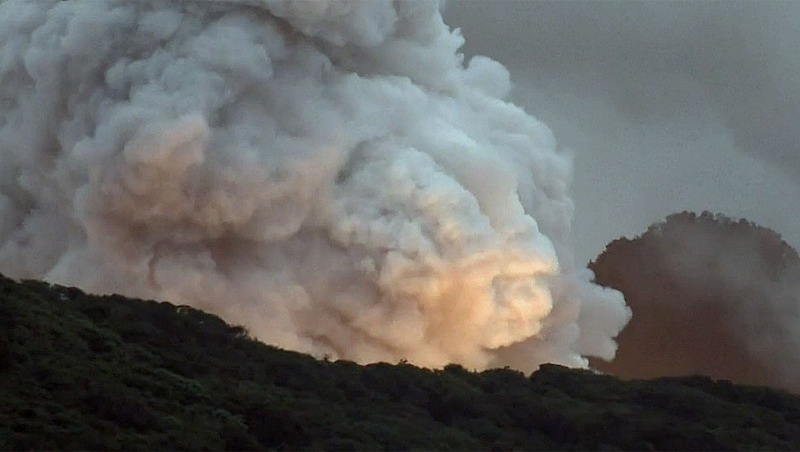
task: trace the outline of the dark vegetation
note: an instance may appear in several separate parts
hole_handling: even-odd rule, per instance
[[[425,449],[497,450],[592,449],[676,450],[800,449],[800,398],[768,388],[736,385],[703,377],[692,377],[624,382],[612,377],[547,364],[530,376],[506,368],[474,373],[454,364],[436,372],[404,363],[361,366],[345,361],[330,362],[274,348],[250,339],[243,328],[227,325],[217,317],[183,306],[111,296],[89,296],[77,289],[0,277],[0,450],[53,449],[129,450],[276,449],[380,450]]]
[[[744,220],[734,220],[718,214],[684,212],[669,216],[665,221],[652,226],[638,238],[614,240],[590,266],[596,274],[596,283],[622,291],[633,312],[633,318],[618,338],[619,348],[614,362],[593,361],[594,366],[608,373],[627,378],[644,378],[698,374],[741,383],[773,386],[800,393],[800,346],[796,329],[800,323],[800,256],[776,232]]]

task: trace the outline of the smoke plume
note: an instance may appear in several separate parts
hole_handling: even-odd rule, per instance
[[[172,1],[4,0],[0,10],[0,270],[16,277],[45,279],[90,290],[185,302],[247,327],[255,337],[285,348],[363,362],[402,359],[432,367],[455,361],[475,368],[507,364],[530,370],[547,361],[576,366],[587,365],[584,356],[613,357],[614,338],[630,316],[619,293],[591,284],[589,271],[572,268],[570,234],[573,206],[569,193],[571,161],[556,151],[550,129],[505,100],[511,86],[507,69],[487,57],[475,56],[466,63],[459,51],[464,39],[443,23],[438,4],[432,2],[284,0]]]

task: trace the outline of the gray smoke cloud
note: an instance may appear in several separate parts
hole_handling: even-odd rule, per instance
[[[622,236],[633,237],[672,212],[711,210],[749,219],[782,233],[795,248],[800,247],[800,224],[797,220],[797,201],[800,197],[800,129],[796,126],[800,111],[800,52],[796,51],[800,35],[800,3],[789,1],[679,1],[657,2],[633,1],[508,1],[498,2],[450,1],[445,12],[446,23],[463,29],[468,54],[489,52],[514,74],[515,87],[512,94],[517,102],[552,127],[561,144],[575,153],[576,253],[583,263],[597,255],[610,240]]]
[[[571,226],[574,206],[569,194],[571,159],[557,151],[551,130],[506,100],[511,87],[508,69],[481,55],[463,61],[461,35],[444,24],[438,3],[417,1],[184,1],[4,0],[0,8],[0,270],[14,277],[41,278],[98,292],[115,292],[191,304],[246,327],[260,340],[295,350],[363,362],[405,359],[429,367],[454,362],[477,368],[508,364],[529,371],[545,361],[585,367],[585,356],[613,357],[614,338],[630,316],[619,293],[590,284],[591,274],[572,265]]]

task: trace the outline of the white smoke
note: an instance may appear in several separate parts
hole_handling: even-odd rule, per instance
[[[586,355],[613,357],[614,338],[630,316],[620,294],[589,284],[590,275],[572,269],[569,234],[573,207],[568,192],[570,159],[556,152],[553,136],[545,126],[504,99],[511,87],[508,71],[494,60],[477,56],[465,64],[459,50],[464,40],[442,22],[438,3],[417,1],[282,0],[176,1],[4,0],[0,6],[0,270],[14,277],[43,278],[97,292],[113,292],[189,303],[247,327],[258,339],[291,349],[363,362],[405,359],[429,367],[454,362],[477,368],[510,363],[527,371],[546,361],[584,367]]]

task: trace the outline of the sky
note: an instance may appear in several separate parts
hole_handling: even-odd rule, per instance
[[[672,212],[709,210],[737,218],[743,217],[781,233],[790,246],[800,248],[800,128],[796,119],[800,117],[800,56],[800,2],[778,1],[717,2],[571,1],[449,1],[443,14],[448,25],[460,28],[466,39],[465,55],[483,54],[497,60],[509,69],[513,85],[511,99],[553,129],[560,150],[574,157],[573,194],[575,203],[574,236],[577,262],[587,262],[602,251],[607,242],[622,236],[633,237]]]

